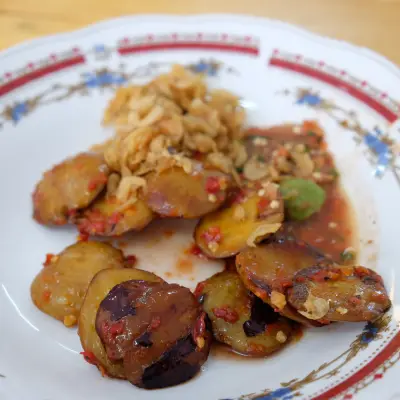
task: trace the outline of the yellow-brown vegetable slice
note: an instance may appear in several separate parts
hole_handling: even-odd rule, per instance
[[[279,193],[277,185],[268,182],[263,185],[258,182],[249,184],[232,195],[233,197],[227,206],[203,217],[199,222],[195,230],[194,236],[196,243],[207,256],[214,258],[226,258],[234,255],[248,246],[252,246],[274,233],[279,229],[284,217],[283,202]]]
[[[110,376],[122,379],[126,379],[122,363],[112,363],[108,358],[103,345],[96,331],[95,325],[97,313],[100,304],[114,286],[126,281],[133,280],[142,280],[152,282],[163,282],[163,280],[152,273],[138,269],[109,269],[100,272],[94,277],[88,288],[82,307],[79,319],[78,332],[82,346],[84,350],[83,354],[87,360],[94,364],[103,372]]]
[[[49,225],[62,225],[67,223],[70,216],[78,209],[87,207],[105,187],[109,173],[109,169],[105,163],[103,158],[100,154],[92,153],[81,153],[76,156],[68,159],[57,165],[45,173],[42,179],[37,185],[33,195],[33,216],[36,221],[42,224]]]
[[[312,266],[296,273],[293,287],[288,290],[288,301],[300,313],[309,319],[318,320],[359,322],[364,321],[373,321],[383,314],[391,305],[381,277],[373,271],[367,268],[358,266],[354,267],[318,266]]]
[[[120,202],[115,196],[103,196],[90,205],[88,208],[79,213],[75,221],[80,232],[87,235],[110,236],[118,236],[130,231],[140,231],[150,223],[153,218],[153,213],[142,199],[139,198],[135,203],[125,207]]]
[[[76,324],[79,314],[81,306],[90,282],[96,273],[104,269],[124,267],[124,260],[123,253],[119,250],[106,243],[94,242],[79,242],[68,247],[57,256],[52,255],[48,255],[44,268],[40,272],[34,280],[31,286],[31,296],[34,303],[40,310],[53,317],[63,322],[67,326],[72,326]]]
[[[257,296],[272,306],[283,315],[289,318],[308,325],[313,323],[292,309],[287,303],[285,294],[287,288],[291,286],[295,273],[302,269],[314,265],[328,263],[330,262],[322,255],[303,242],[299,242],[292,238],[283,238],[278,235],[267,243],[262,244],[255,248],[248,248],[239,253],[236,258],[236,264],[237,270],[246,287],[250,290]]]
[[[225,201],[230,181],[229,176],[217,170],[204,169],[201,163],[193,162],[194,166],[192,172],[188,173],[183,170],[183,168],[175,166],[160,172],[151,173],[147,179],[147,192],[145,197],[148,205],[154,212],[164,217],[198,218],[215,210]]]
[[[234,350],[242,354],[254,356],[265,356],[279,349],[286,343],[292,332],[292,323],[275,311],[268,305],[247,290],[236,272],[225,271],[215,275],[198,285],[196,294],[203,305],[204,309],[211,321],[213,334],[215,339],[230,346]]]

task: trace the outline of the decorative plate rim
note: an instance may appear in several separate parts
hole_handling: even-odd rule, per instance
[[[242,23],[247,22],[256,22],[262,24],[269,24],[277,26],[279,28],[296,32],[315,41],[324,42],[328,42],[332,45],[354,52],[361,53],[365,56],[389,68],[396,77],[400,79],[400,67],[388,58],[375,51],[364,46],[360,46],[343,40],[336,39],[320,34],[311,31],[306,28],[277,19],[247,15],[223,13],[205,13],[192,15],[190,14],[148,14],[135,14],[118,17],[95,22],[84,27],[64,32],[47,35],[40,37],[26,40],[0,51],[0,57],[7,56],[33,46],[37,46],[51,41],[55,39],[59,39],[91,32],[100,29],[105,29],[110,28],[124,21],[128,21],[133,19],[142,20],[168,19],[187,20],[193,19],[207,21],[226,19],[230,22]]]
[[[0,58],[5,57],[12,56],[29,48],[51,43],[53,41],[71,39],[77,36],[89,34],[99,30],[106,30],[111,29],[122,22],[132,21],[134,19],[143,22],[150,20],[154,22],[158,19],[174,21],[174,20],[185,21],[196,19],[196,21],[208,22],[225,20],[231,23],[258,23],[264,25],[271,25],[284,30],[295,32],[311,40],[344,50],[352,52],[378,63],[388,69],[396,79],[400,79],[400,68],[394,63],[387,58],[372,50],[340,40],[330,38],[310,31],[304,28],[300,27],[281,21],[260,17],[236,15],[237,14],[202,14],[198,15],[154,14],[142,14],[129,16],[120,17],[93,23],[86,27],[67,32],[50,35],[30,40],[25,41],[21,43],[0,51]],[[384,363],[400,351],[400,332],[397,328],[397,332],[390,339],[390,344],[385,346],[372,360],[367,361],[365,365],[331,386],[324,388],[322,393],[312,399],[325,399],[328,393],[334,396],[344,393],[355,385],[361,383],[367,379],[380,368],[384,368],[383,372],[390,367],[385,368]],[[256,398],[265,400],[270,399],[269,394]],[[384,353],[389,353],[387,358],[382,359]],[[381,376],[375,379],[380,379],[383,374],[376,374]],[[276,395],[280,395],[278,388]],[[344,397],[349,399],[352,397]]]

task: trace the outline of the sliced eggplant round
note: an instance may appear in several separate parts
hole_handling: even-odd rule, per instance
[[[233,193],[229,202],[225,207],[203,217],[199,222],[195,230],[194,236],[196,243],[206,255],[212,258],[225,258],[235,255],[248,246],[252,246],[274,233],[279,229],[284,218],[283,202],[280,196],[277,185],[267,182],[263,184],[259,182],[257,183],[247,183],[247,186]]]
[[[286,293],[287,288],[291,287],[295,273],[307,267],[314,265],[331,263],[323,255],[303,242],[297,241],[293,238],[276,236],[266,243],[260,245],[255,248],[248,248],[239,253],[236,258],[236,264],[237,270],[245,286],[257,296],[280,312],[284,316],[307,325],[315,324],[298,313],[287,304]]]
[[[115,196],[103,196],[94,202],[86,209],[80,212],[74,220],[81,234],[103,236],[119,236],[130,231],[139,231],[145,228],[153,219],[153,213],[142,199],[138,199],[135,203],[125,207]]]
[[[83,349],[83,355],[87,361],[97,366],[102,373],[115,378],[126,379],[123,366],[121,362],[111,362],[107,356],[105,349],[96,331],[95,323],[98,309],[100,304],[114,286],[126,281],[134,279],[152,282],[162,282],[162,279],[152,273],[138,269],[126,269],[108,269],[101,271],[94,277],[89,286],[80,312],[78,328],[78,332]]]
[[[390,308],[391,303],[383,284],[382,278],[372,270],[361,266],[351,267],[323,266],[319,265],[306,268],[296,273],[293,280],[293,287],[288,290],[288,302],[301,314],[309,319],[316,320],[339,321],[359,322],[364,321],[374,321]]]
[[[76,324],[87,289],[93,277],[100,271],[105,269],[114,268],[119,269],[124,268],[124,258],[122,252],[108,244],[104,243],[90,241],[88,242],[79,242],[68,247],[58,255],[53,255],[49,254],[43,268],[36,277],[31,286],[31,296],[34,304],[43,312],[59,320],[63,321],[66,326],[72,326]]]
[[[208,357],[212,335],[206,328],[205,314],[200,305],[190,290],[175,284],[157,283],[135,280],[131,280],[115,286],[101,303],[96,318],[96,330],[106,350],[108,358],[111,362],[123,364],[124,372],[128,380],[136,386],[147,389],[152,389],[173,386],[191,379],[199,370]]]
[[[45,173],[42,179],[37,185],[33,194],[33,216],[36,221],[45,225],[61,225],[65,224],[69,221],[69,217],[74,214],[77,210],[87,207],[98,195],[105,187],[109,173],[109,169],[101,155],[94,153],[81,153],[74,157],[64,161]]]
[[[209,213],[219,208],[226,198],[227,194],[227,190],[231,183],[231,180],[229,176],[217,170],[204,169],[203,165],[197,162],[193,162],[193,166],[190,173],[185,172],[183,168],[175,166],[160,172],[151,173],[147,178],[147,187],[145,199],[149,207],[156,213],[163,217],[172,217],[197,218]]]
[[[243,168],[243,172],[246,179],[254,180],[268,178],[277,182],[281,182],[287,179],[300,178],[311,180],[319,184],[323,184],[335,181],[337,175],[332,157],[327,150],[327,146],[324,140],[324,132],[318,124],[312,121],[306,121],[301,125],[287,125],[273,126],[269,128],[249,128],[245,142],[248,158]],[[303,218],[304,210],[299,210],[295,215]]]
[[[283,317],[260,299],[247,290],[236,272],[224,271],[199,284],[196,294],[203,305],[204,310],[207,314],[211,322],[213,335],[215,339],[229,346],[235,351],[242,354],[260,357],[265,356],[281,348],[288,340],[291,334],[293,326],[292,322]]]

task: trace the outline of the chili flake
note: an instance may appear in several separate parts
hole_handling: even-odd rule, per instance
[[[206,189],[207,193],[212,194],[214,194],[220,191],[221,189],[221,185],[220,178],[216,177],[208,177],[206,181]]]
[[[128,267],[135,267],[133,266],[137,263],[137,259],[138,260],[136,256],[132,254],[133,255],[129,255],[125,257],[125,262]]]
[[[227,306],[225,307],[217,308],[213,308],[212,310],[214,314],[217,318],[223,319],[225,321],[229,323],[234,323],[238,321],[239,317],[238,313],[234,310]]]
[[[153,317],[151,321],[149,326],[150,330],[154,330],[158,328],[160,326],[161,322],[161,321],[160,317],[156,316],[158,317]]]
[[[362,278],[366,276],[370,276],[371,275],[371,271],[368,269],[364,267],[360,266],[354,268],[355,273],[358,277]]]
[[[86,242],[89,240],[89,234],[81,232],[77,237],[77,241],[81,241]]]
[[[242,203],[246,198],[246,192],[241,189],[239,189],[235,191],[232,196],[231,199],[232,204]]]
[[[45,291],[42,293],[42,297],[45,302],[49,302],[51,298],[52,293],[49,291]]]
[[[67,212],[67,214],[68,218],[72,218],[76,217],[77,214],[77,210],[75,209],[69,209]]]
[[[213,226],[209,228],[200,236],[206,241],[204,242],[208,243],[215,242],[216,244],[220,243],[222,239],[222,235],[221,230],[218,226]]]
[[[204,347],[205,341],[203,336],[204,336],[206,330],[205,317],[206,315],[203,311],[202,313],[196,322],[194,327],[193,330],[193,338],[197,345],[200,349]]]
[[[264,197],[263,197],[258,201],[257,206],[259,215],[262,215],[267,209],[270,204],[270,200]]]
[[[87,351],[80,352],[80,354],[83,355],[83,356],[86,362],[93,365],[97,365],[97,360],[93,352]]]
[[[204,288],[205,286],[205,282],[203,281],[198,283],[194,292],[194,296],[197,298],[199,298],[203,293]]]
[[[94,210],[87,213],[86,218],[81,220],[78,226],[80,233],[91,235],[104,233],[106,229],[106,220],[103,214],[98,210]]]
[[[47,253],[49,254],[46,254],[46,258],[44,263],[43,264],[44,267],[46,267],[50,265],[57,260],[58,256],[55,255],[51,253]]]
[[[112,336],[114,336],[122,334],[124,330],[124,323],[123,321],[119,321],[111,325],[109,331]]]
[[[355,306],[359,305],[360,303],[361,305],[361,300],[360,298],[356,296],[353,296],[349,298],[349,303],[350,303]]]
[[[203,259],[208,259],[208,258],[203,252],[199,246],[194,243],[185,251],[186,254],[190,254],[200,258]]]
[[[387,299],[387,296],[385,294],[381,293],[372,293],[371,298],[374,302],[379,303],[385,303]]]
[[[88,189],[89,191],[93,191],[97,189],[98,187],[98,186],[106,184],[108,179],[107,175],[104,173],[100,173],[99,175],[91,180],[88,185]]]

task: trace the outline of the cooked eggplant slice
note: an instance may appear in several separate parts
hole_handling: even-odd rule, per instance
[[[109,376],[122,379],[126,379],[123,366],[121,362],[114,363],[109,360],[103,345],[96,331],[95,324],[98,309],[100,304],[114,286],[126,281],[134,279],[152,282],[162,282],[162,279],[152,273],[138,269],[126,269],[109,269],[101,271],[94,277],[89,286],[82,306],[79,318],[78,332],[82,346],[84,350],[83,354],[87,361],[97,366],[101,372]]]
[[[245,141],[248,159],[243,168],[244,177],[249,180],[268,179],[279,182],[289,178],[301,178],[311,180],[319,184],[324,184],[335,181],[337,175],[333,159],[327,150],[327,146],[324,140],[324,132],[318,124],[312,121],[306,121],[301,125],[281,125],[263,129],[255,128],[250,128]]]
[[[262,182],[253,183],[249,182],[245,187],[233,193],[227,206],[203,217],[199,222],[195,230],[194,236],[196,243],[207,256],[214,258],[226,258],[234,255],[248,246],[252,246],[269,236],[280,228],[284,217],[283,202],[279,193],[278,186],[270,182],[260,183]]]
[[[142,199],[139,198],[134,204],[124,207],[115,196],[103,196],[90,205],[88,208],[79,213],[75,219],[78,229],[82,234],[104,236],[119,236],[130,231],[140,231],[150,223],[153,218],[153,213]]]
[[[257,296],[280,312],[284,316],[307,325],[313,324],[313,322],[308,320],[293,309],[287,304],[287,300],[285,294],[288,287],[292,286],[293,278],[296,272],[310,266],[321,264],[325,265],[331,263],[323,255],[312,248],[305,243],[297,241],[293,238],[289,237],[285,238],[276,236],[266,243],[260,245],[255,248],[248,248],[239,253],[236,258],[236,264],[237,270],[245,286]]]
[[[150,174],[147,179],[147,192],[145,200],[150,208],[156,213],[163,217],[172,217],[197,218],[209,213],[219,208],[226,198],[227,190],[231,183],[231,180],[229,176],[217,170],[204,169],[202,164],[194,161],[191,173],[185,172],[183,168],[175,166],[163,171]]]
[[[294,124],[287,124],[272,126],[268,128],[250,128],[247,132],[249,141],[253,147],[247,149],[250,154],[252,154],[257,150],[267,146],[271,140],[283,145],[289,142],[295,144],[305,145],[312,149],[319,149],[321,142],[324,138],[324,133],[322,129],[316,121],[304,121],[302,125]],[[266,142],[261,141],[257,141],[257,138],[266,139]]]
[[[115,286],[101,303],[96,317],[96,330],[106,350],[108,358],[112,362],[123,363],[125,374],[128,380],[136,386],[148,389],[153,389],[171,386],[181,383],[190,379],[198,372],[208,356],[212,335],[206,328],[205,314],[193,294],[187,289],[176,284],[156,283],[135,280],[131,280]]]
[[[195,293],[201,302],[206,313],[211,321],[213,334],[215,339],[230,346],[235,351],[242,354],[261,357],[267,355],[281,348],[287,341],[291,334],[293,324],[247,290],[236,272],[223,271],[200,283]]]
[[[74,157],[64,161],[45,173],[42,179],[37,185],[33,195],[33,216],[36,221],[45,225],[62,225],[67,223],[70,216],[74,214],[76,210],[87,207],[105,187],[109,173],[109,170],[103,158],[100,154],[92,153],[81,153]]]
[[[94,242],[79,242],[68,247],[58,255],[47,255],[47,259],[44,267],[36,277],[31,286],[31,296],[34,304],[43,312],[59,320],[63,321],[66,326],[72,326],[76,324],[84,297],[89,284],[96,273],[103,269],[114,268],[124,268],[124,261],[123,253],[119,250],[106,243]]]
[[[295,273],[293,287],[288,290],[288,302],[301,314],[307,318],[314,320],[341,321],[357,322],[364,321],[373,321],[383,314],[391,305],[381,277],[373,271],[367,268],[358,266],[354,267],[318,266],[312,266]]]

